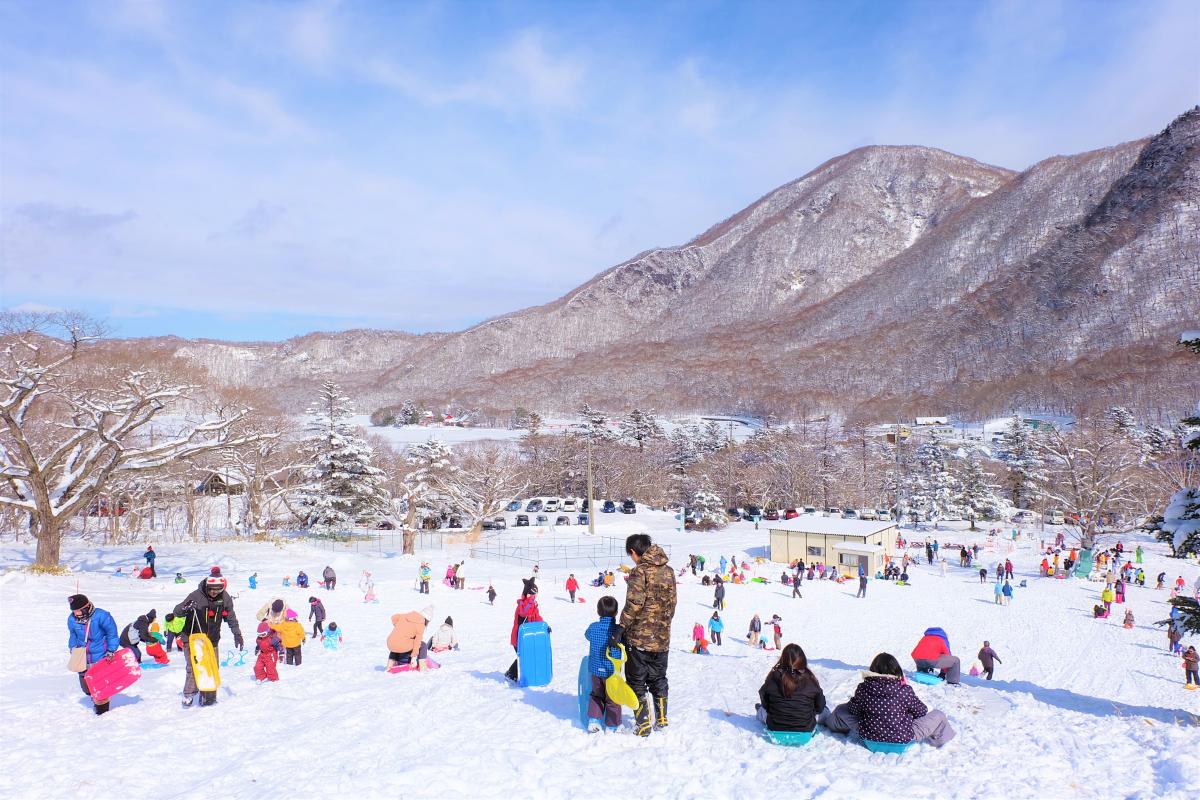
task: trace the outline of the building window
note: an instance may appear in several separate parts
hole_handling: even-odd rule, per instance
[[[823,557],[823,547],[807,546],[807,552],[808,556],[813,557]]]
[[[859,556],[855,554],[841,553],[839,556],[839,563],[844,566],[855,567],[859,566]]]

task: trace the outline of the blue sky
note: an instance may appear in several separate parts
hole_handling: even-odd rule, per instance
[[[414,331],[455,330],[516,308],[546,302],[645,248],[680,244],[767,192],[845,151],[871,143],[930,145],[1018,170],[1053,154],[1077,152],[1153,134],[1200,99],[1200,2],[692,2],[683,3],[115,2],[92,3],[0,2],[0,307],[82,309],[109,320],[115,334],[274,340],[315,330],[373,327]]]

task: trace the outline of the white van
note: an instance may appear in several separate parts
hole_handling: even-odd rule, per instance
[[[1065,524],[1065,517],[1061,510],[1047,510],[1043,515],[1043,523],[1050,525],[1061,525]]]
[[[878,518],[877,512],[873,509],[869,508],[863,508],[858,511],[859,518],[863,520],[877,520]]]
[[[558,498],[550,498],[545,501],[543,509],[545,512],[550,513],[558,512],[560,508],[560,502]]]

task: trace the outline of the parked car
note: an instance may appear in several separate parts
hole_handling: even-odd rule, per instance
[[[1062,511],[1054,509],[1048,510],[1043,514],[1043,524],[1060,525],[1065,524],[1065,517]]]
[[[555,524],[557,526],[570,526],[570,520],[569,516],[563,515],[559,515],[556,517]]]
[[[763,512],[761,507],[756,505],[750,505],[744,508],[744,518],[762,517]]]
[[[797,509],[793,508],[787,508],[784,512],[784,518],[787,520],[793,519],[798,517],[799,513]]]
[[[611,500],[604,500],[602,507],[602,513],[615,513],[617,510],[617,506],[615,502]]]
[[[538,514],[535,519],[535,524],[540,525],[546,525],[549,523],[549,519],[547,515],[543,514]]]
[[[554,513],[560,510],[560,502],[558,498],[549,498],[544,502],[543,510],[548,513]]]
[[[817,508],[812,506],[806,506],[802,509],[804,514],[817,514]]]
[[[454,529],[462,528],[463,524],[461,518],[455,517],[450,517],[447,524],[447,528],[456,528]]]
[[[521,502],[518,500],[514,500],[506,506],[506,511],[511,512],[517,512],[521,510]]]
[[[635,500],[626,498],[628,499],[623,500],[621,507],[621,513],[630,514],[636,514],[637,510]]]
[[[382,520],[377,524],[376,529],[381,530],[395,530],[395,525],[390,521],[386,520]]]
[[[575,498],[567,498],[562,501],[561,507],[561,511],[567,513],[576,513],[578,509],[578,504]]]
[[[743,516],[742,509],[738,508],[731,508],[727,509],[726,513],[729,518],[734,521],[740,521]]]
[[[878,520],[878,513],[873,509],[869,508],[858,509],[858,518],[865,520]]]
[[[827,507],[825,510],[825,515],[840,516],[841,510],[835,507]]]
[[[1031,524],[1035,522],[1038,516],[1031,510],[1021,510],[1014,514],[1011,519],[1012,522],[1018,524]]]
[[[886,509],[876,509],[876,518],[881,521],[892,521],[893,517],[892,513]]]
[[[854,509],[847,508],[842,510],[841,514],[841,518],[846,519],[858,519],[858,512]]]
[[[577,516],[577,524],[582,526],[583,525],[589,525],[589,513],[579,513]]]
[[[532,513],[543,510],[543,504],[541,500],[537,498],[534,498],[529,501],[525,508],[525,512]]]
[[[514,527],[528,527],[530,524],[529,516],[526,514],[518,514],[515,519]]]
[[[583,498],[580,503],[580,512],[590,512],[590,500],[587,498]]]
[[[780,518],[780,512],[776,509],[767,509],[763,517],[768,521],[778,521]]]
[[[507,529],[507,523],[504,517],[497,517],[490,520],[483,521],[482,526],[482,530],[503,530]]]

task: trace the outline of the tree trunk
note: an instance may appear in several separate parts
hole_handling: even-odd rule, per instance
[[[403,543],[403,554],[408,555],[415,555],[415,550],[416,532],[409,528],[405,528],[402,535]]]
[[[37,514],[35,533],[37,542],[35,566],[48,569],[59,567],[61,560],[60,556],[63,530],[62,526],[41,514]]]

